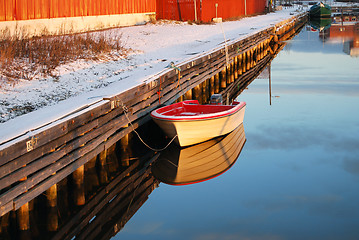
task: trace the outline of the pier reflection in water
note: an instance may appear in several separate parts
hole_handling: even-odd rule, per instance
[[[212,141],[185,149],[179,150],[175,153],[169,151],[162,153],[156,153],[146,148],[133,133],[128,134],[116,144],[74,171],[71,175],[54,185],[40,196],[22,206],[19,210],[9,212],[0,218],[1,222],[0,237],[6,239],[73,239],[109,239],[119,231],[145,202],[152,191],[158,186],[159,182],[151,173],[151,165],[158,158],[162,159],[155,163],[154,172],[158,179],[173,184],[185,184],[208,179],[217,176],[225,171],[235,163],[243,147],[245,140],[244,128],[242,124],[235,131],[230,134]],[[195,99],[207,104],[212,93],[222,93],[227,103],[235,99],[255,78],[270,62],[283,47],[286,40],[297,33],[293,30],[281,37],[281,42],[270,43],[269,40],[265,40],[255,47],[235,58],[231,65],[226,67],[219,73],[195,87],[177,100],[179,101],[185,99]],[[139,134],[154,147],[164,146],[168,141],[161,131],[153,122],[149,122],[138,129]],[[192,151],[199,152],[195,155],[190,154],[189,158],[195,160],[197,165],[203,163],[201,170],[204,165],[208,170],[192,175],[190,179],[184,178],[183,170],[191,165],[182,165],[183,156]],[[163,159],[174,159],[168,155],[181,158],[181,162],[171,162],[179,167],[174,170],[176,177],[165,175],[158,170],[162,168]],[[211,165],[207,165],[208,158],[212,160]],[[201,155],[205,155],[209,157],[202,158]],[[196,171],[197,167],[190,170]]]

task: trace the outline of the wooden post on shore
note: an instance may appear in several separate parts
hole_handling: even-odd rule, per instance
[[[240,54],[238,57],[238,76],[241,75],[242,75],[242,62],[243,54]]]
[[[192,95],[194,99],[199,101],[200,105],[201,103],[201,99],[202,101],[201,96],[201,94],[202,90],[200,85],[198,85],[194,87],[193,90]]]
[[[189,90],[185,93],[185,100],[192,100],[192,90],[191,89]]]
[[[46,189],[46,194],[48,207],[53,208],[51,207],[56,207],[57,205],[57,184],[55,184],[52,186],[47,190]]]
[[[230,74],[229,72],[230,76],[230,83],[233,83],[235,79],[235,76],[234,71],[235,73],[234,68],[235,64],[234,60],[235,62],[234,58],[230,65]]]
[[[214,84],[215,86],[214,93],[218,94],[220,91],[220,73],[217,73],[214,77]]]
[[[226,85],[228,86],[231,82],[231,64],[228,64],[226,68]]]
[[[242,73],[245,73],[246,71],[247,66],[245,65],[247,65],[246,62],[247,58],[247,54],[245,51],[242,55]]]
[[[220,76],[220,89],[225,89],[226,87],[226,68],[225,68],[221,71]]]
[[[234,75],[234,79],[238,79],[238,56],[234,57],[234,70],[233,68]]]
[[[75,187],[74,192],[74,198],[75,203],[77,206],[81,206],[85,204],[85,200],[84,185],[84,165],[82,165],[72,173],[73,178]]]
[[[201,97],[202,101],[202,104],[206,104],[207,102],[208,88],[207,90],[208,83],[207,85],[207,80],[203,81],[200,85],[201,85],[202,93]]]
[[[210,96],[212,96],[215,92],[215,76],[212,76],[210,79]]]

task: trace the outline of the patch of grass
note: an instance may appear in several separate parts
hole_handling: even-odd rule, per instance
[[[122,36],[113,34],[107,31],[92,32],[79,34],[74,34],[55,36],[45,36],[28,38],[25,30],[17,30],[12,35],[9,29],[5,29],[0,34],[0,87],[5,84],[10,84],[15,85],[19,79],[27,80],[31,80],[38,76],[45,77],[57,77],[56,68],[61,65],[81,59],[88,60],[116,60],[127,56],[129,49],[125,48],[121,39]]]

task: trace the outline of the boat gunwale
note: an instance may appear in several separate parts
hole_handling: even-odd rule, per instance
[[[227,110],[213,113],[196,115],[197,116],[167,116],[157,112],[162,108],[160,108],[155,110],[151,112],[151,116],[157,120],[175,122],[182,122],[201,121],[205,121],[223,118],[231,116],[237,113],[241,110],[246,107],[246,102],[239,102],[239,103],[235,105],[231,108]],[[187,101],[182,101],[184,102],[179,102],[185,104],[186,104]],[[192,102],[193,104],[193,100],[188,100],[188,102]],[[222,105],[225,106],[233,106],[231,105]],[[198,102],[197,105],[201,106]],[[201,105],[203,106],[208,106],[206,105]]]

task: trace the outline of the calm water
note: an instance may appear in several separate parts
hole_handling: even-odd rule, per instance
[[[272,105],[269,106],[268,79],[257,79],[238,98],[247,102],[244,126],[247,141],[237,161],[231,169],[219,177],[196,184],[184,186],[172,186],[162,183],[149,197],[147,201],[114,239],[303,239],[359,239],[359,58],[348,55],[348,44],[340,40],[335,42],[327,36],[319,36],[318,32],[312,32],[305,27],[272,62]]]

